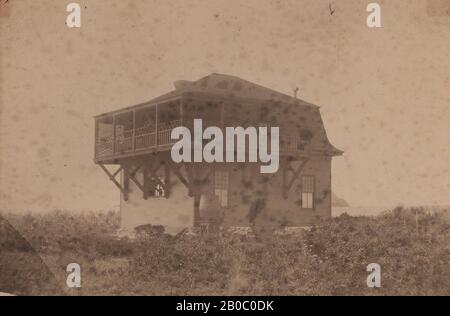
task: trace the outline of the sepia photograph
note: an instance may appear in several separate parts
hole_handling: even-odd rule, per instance
[[[281,305],[273,297],[350,296],[450,296],[450,0],[0,0],[0,296],[167,296],[175,299],[166,310],[206,313],[217,311],[276,311]]]

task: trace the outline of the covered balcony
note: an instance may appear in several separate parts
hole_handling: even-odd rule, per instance
[[[195,100],[188,101],[179,99],[158,103],[152,103],[135,106],[95,116],[95,162],[105,164],[116,164],[121,159],[161,151],[168,151],[175,141],[171,139],[171,130],[178,126],[184,126],[191,127],[195,118],[202,118],[204,127],[209,126],[217,126],[222,128],[226,126],[256,126],[270,126],[268,117],[261,117],[262,107],[255,104],[243,104]],[[282,124],[276,124],[280,126],[280,155],[299,153],[304,151],[304,142],[295,128],[289,128]]]

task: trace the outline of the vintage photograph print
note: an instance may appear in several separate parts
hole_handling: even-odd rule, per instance
[[[450,0],[15,0],[0,0],[0,296],[450,296]],[[271,301],[228,301],[219,306],[185,300],[175,306],[179,311],[244,310],[272,310]]]

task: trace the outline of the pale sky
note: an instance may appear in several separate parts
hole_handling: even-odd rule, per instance
[[[100,168],[93,163],[94,123],[92,116],[149,100],[173,89],[173,80],[196,80],[213,72],[233,75],[291,95],[295,87],[299,87],[299,97],[320,106],[327,133],[333,145],[346,152],[333,160],[333,191],[354,206],[409,204],[419,205],[450,204],[450,9],[449,1],[435,0],[433,8],[427,10],[427,0],[378,1],[382,8],[382,28],[371,29],[366,26],[366,5],[374,1],[354,0],[329,1],[309,0],[268,1],[264,0],[119,0],[78,0],[82,8],[82,26],[78,29],[66,27],[66,5],[73,1],[55,0],[10,0],[0,14],[0,121],[0,204],[2,209],[39,211],[52,209],[83,210],[107,209],[119,205],[119,193]],[[336,11],[330,16],[329,2]]]

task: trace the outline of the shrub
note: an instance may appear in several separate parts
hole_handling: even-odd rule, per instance
[[[345,214],[335,218],[319,220],[309,231],[304,231],[299,235],[273,235],[269,238],[225,234],[208,238],[186,235],[170,236],[157,227],[143,227],[137,239],[117,238],[115,234],[120,225],[117,213],[100,214],[92,213],[74,214],[55,212],[39,215],[7,215],[9,221],[29,242],[50,269],[59,284],[65,284],[66,273],[65,268],[69,262],[78,262],[82,267],[82,289],[68,292],[77,295],[303,295],[450,295],[450,280],[448,276],[450,244],[448,212],[432,213],[420,208],[406,209],[400,207],[375,217],[352,217]],[[29,275],[33,275],[33,267],[22,266],[22,276],[6,274],[17,261],[17,257],[4,256],[0,262],[0,284],[13,285],[23,293],[45,293],[35,281],[32,290],[23,286]],[[366,268],[369,263],[381,264],[381,288],[371,289],[366,286],[367,273]],[[5,245],[21,259],[30,250],[26,247],[11,249],[10,239]],[[34,257],[35,262],[42,259]]]

